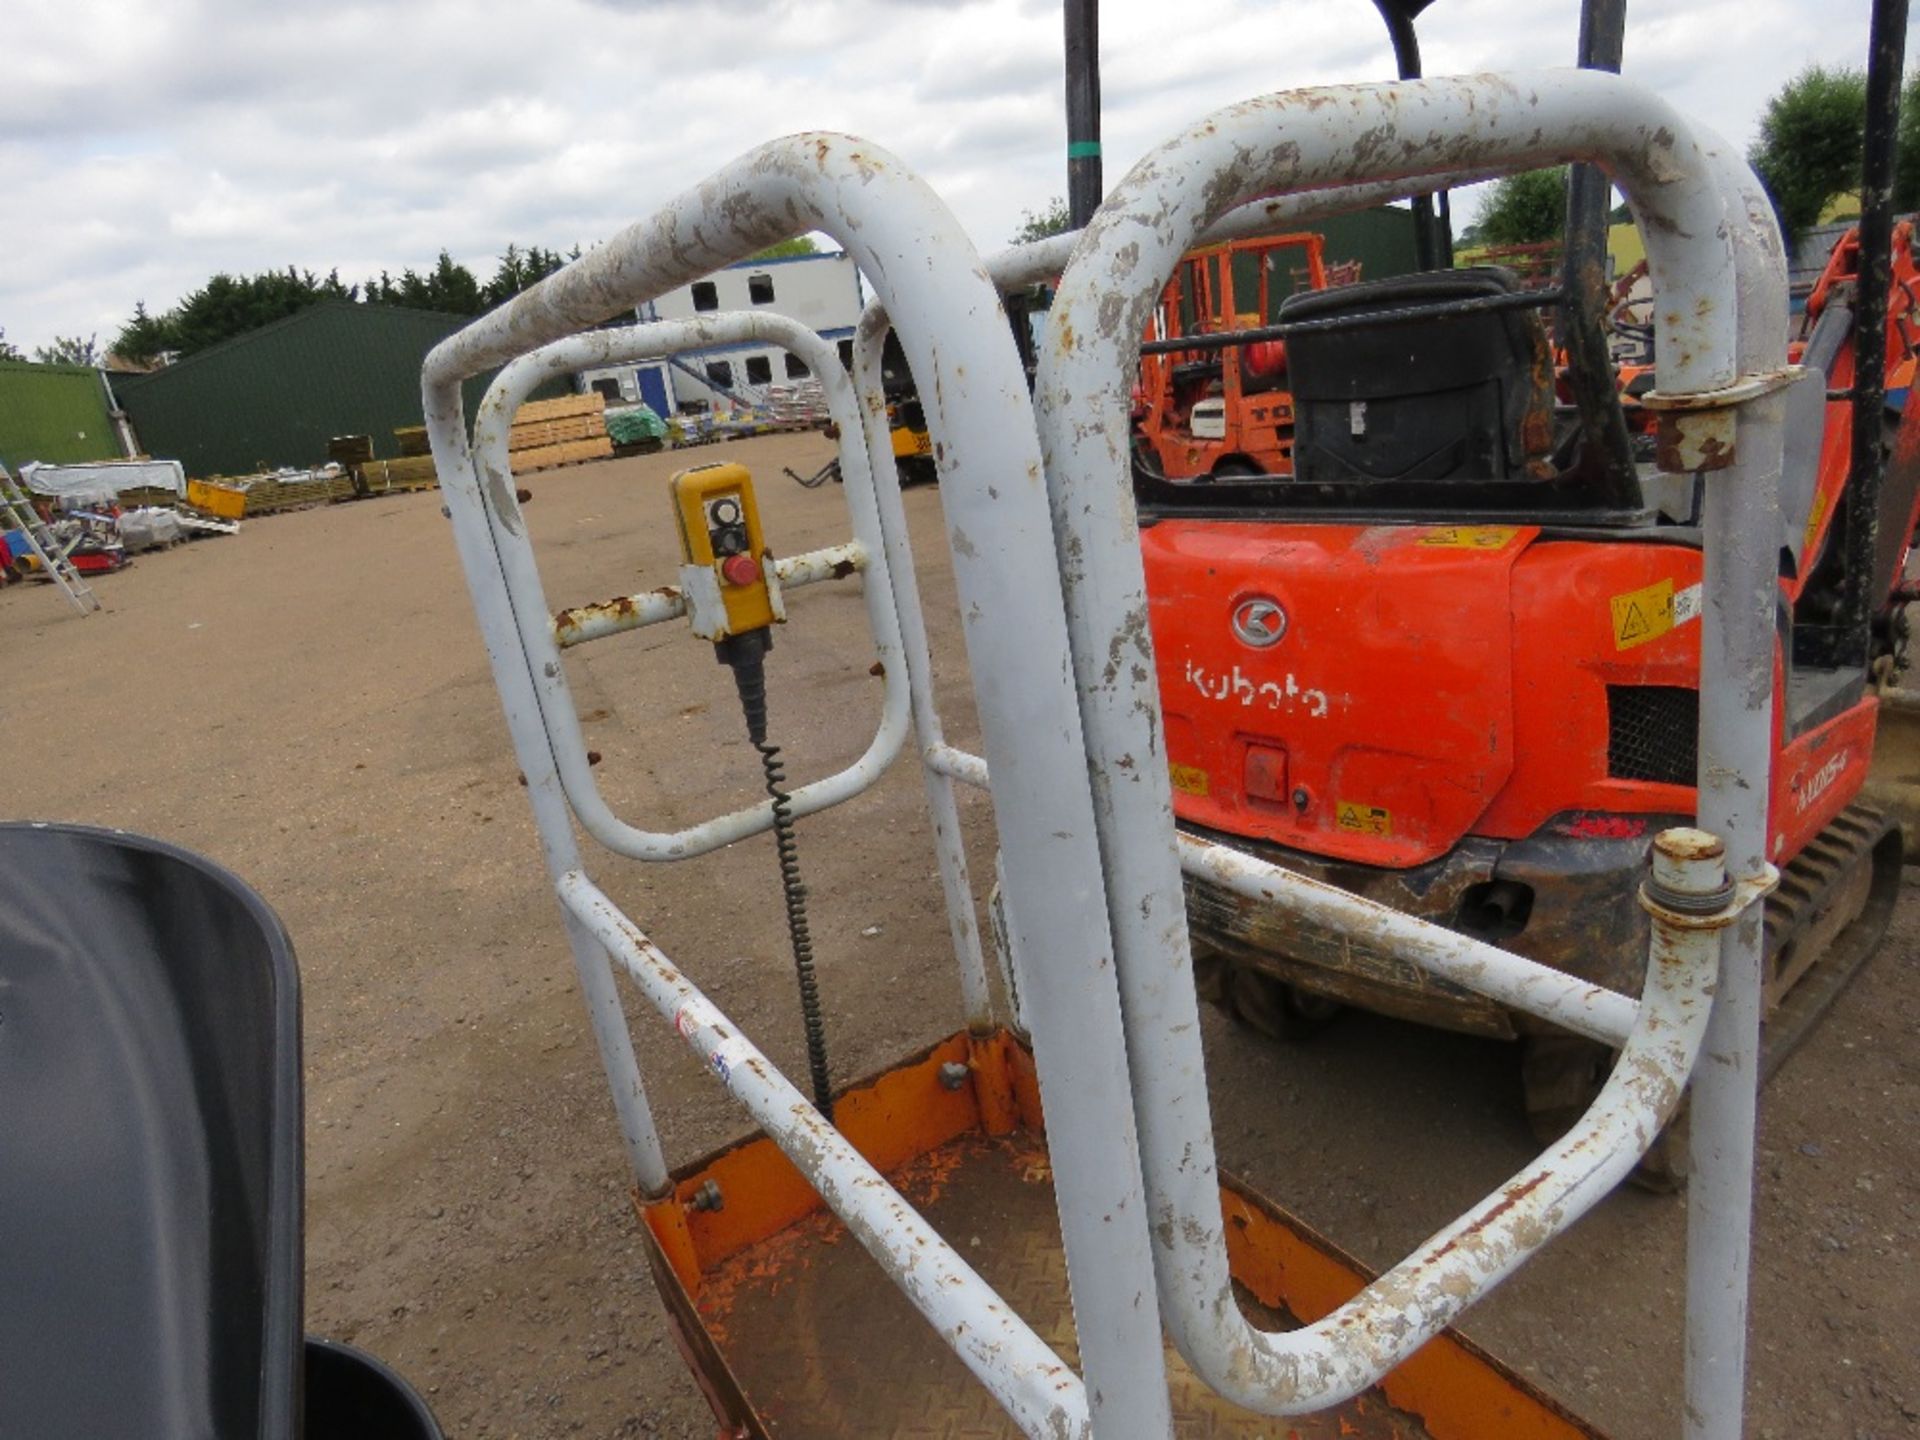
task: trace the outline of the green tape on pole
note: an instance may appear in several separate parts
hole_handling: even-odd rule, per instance
[[[1067,154],[1069,159],[1099,158],[1101,154],[1101,145],[1099,141],[1077,141],[1068,143]]]

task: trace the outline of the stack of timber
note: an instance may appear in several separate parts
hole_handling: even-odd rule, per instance
[[[605,428],[605,397],[597,392],[526,403],[517,413],[509,435],[510,461],[515,474],[612,457],[614,445]],[[388,479],[397,489],[409,483],[417,472],[431,480],[433,471],[424,427],[406,427],[393,432],[402,458],[385,464]],[[380,461],[367,466],[367,477],[375,489],[381,488]]]
[[[372,461],[375,457],[371,435],[344,435],[330,438],[328,449],[328,460],[349,470]]]
[[[438,483],[434,461],[430,455],[402,456],[394,460],[371,460],[359,467],[359,473],[367,494],[379,494],[436,488]]]
[[[300,471],[282,471],[224,482],[233,486],[243,486],[246,492],[245,515],[253,517],[351,498],[355,491],[350,473],[336,465]]]

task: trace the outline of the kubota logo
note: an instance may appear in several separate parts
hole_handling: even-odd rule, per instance
[[[1265,596],[1254,596],[1241,601],[1232,612],[1231,627],[1235,636],[1245,643],[1256,648],[1267,648],[1277,643],[1285,634],[1288,623],[1286,613],[1277,601]]]
[[[1795,800],[1796,813],[1805,811],[1822,795],[1831,788],[1847,768],[1850,760],[1850,750],[1842,749],[1823,764],[1800,785]]]

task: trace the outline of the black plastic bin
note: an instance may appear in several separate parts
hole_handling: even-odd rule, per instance
[[[376,1358],[349,1345],[308,1336],[305,1351],[305,1440],[442,1440],[442,1432],[426,1403],[402,1377]]]

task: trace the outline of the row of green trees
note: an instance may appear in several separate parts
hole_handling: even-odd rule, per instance
[[[323,277],[295,267],[248,276],[216,274],[166,312],[151,315],[142,301],[112,344],[112,350],[125,359],[147,364],[168,353],[181,358],[292,314],[324,299],[397,306],[470,316],[495,308],[583,253],[578,245],[566,254],[536,245],[523,247],[509,243],[485,282],[443,249],[427,271],[404,270],[397,279],[384,269],[377,278],[356,285],[343,282],[336,267]],[[803,236],[771,246],[755,259],[814,252],[814,241]],[[94,363],[92,342],[61,340],[70,363]],[[72,357],[84,345],[85,359]]]
[[[99,362],[97,336],[84,338],[60,336],[49,346],[36,347],[31,358],[35,363],[48,364],[93,365]],[[0,327],[0,361],[24,361],[30,358],[6,340],[4,329]]]
[[[167,311],[153,315],[141,301],[111,346],[122,358],[147,364],[166,353],[184,357],[328,299],[425,309],[460,315],[477,315],[509,299],[581,253],[577,245],[569,255],[541,247],[509,244],[486,282],[444,250],[424,273],[408,267],[397,279],[387,272],[361,284],[345,284],[335,268],[323,276],[294,267],[252,275],[216,274]]]
[[[1793,241],[1815,225],[1831,200],[1858,190],[1866,116],[1866,85],[1864,71],[1810,66],[1786,84],[1768,103],[1748,158],[1773,202],[1782,231]],[[1495,188],[1470,237],[1487,244],[1525,244],[1558,238],[1564,226],[1565,169],[1533,171],[1503,179]],[[1905,85],[1901,99],[1894,201],[1897,210],[1920,209],[1920,75]]]

